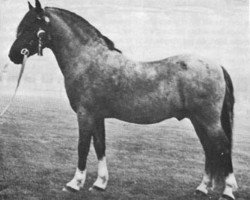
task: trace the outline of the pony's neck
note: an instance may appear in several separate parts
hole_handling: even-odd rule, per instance
[[[49,31],[51,38],[51,45],[48,47],[52,50],[64,75],[68,71],[69,67],[77,66],[79,62],[82,66],[87,68],[96,57],[104,52],[109,50],[98,36],[95,29],[86,21],[82,19],[81,20],[72,18],[71,14],[56,8],[45,8],[45,14],[49,17],[50,21],[49,27]]]

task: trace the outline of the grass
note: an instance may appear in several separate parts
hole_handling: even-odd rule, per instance
[[[193,195],[195,187],[199,184],[204,166],[204,155],[200,144],[191,125],[188,120],[178,121],[173,119],[157,124],[144,126],[134,124],[130,124],[113,119],[106,120],[107,149],[107,156],[110,179],[107,190],[103,192],[92,193],[87,190],[96,179],[97,167],[97,160],[92,146],[88,157],[87,166],[88,171],[85,186],[79,193],[65,193],[61,191],[63,186],[73,177],[77,161],[77,149],[78,131],[75,114],[71,110],[65,97],[58,98],[27,96],[19,96],[8,112],[0,120],[1,125],[0,132],[0,199],[26,199],[31,200],[42,199],[75,200],[79,199],[90,200],[121,200],[134,199],[143,200],[147,199],[172,200],[214,200],[219,198],[219,191],[212,192],[209,197],[197,197]],[[248,117],[236,113],[233,162],[235,167],[236,178],[240,187],[236,195],[238,200],[250,200],[250,139]],[[8,96],[2,96],[0,106],[7,104]]]

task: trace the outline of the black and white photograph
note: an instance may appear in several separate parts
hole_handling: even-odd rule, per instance
[[[250,13],[250,0],[62,0],[0,0],[0,172],[0,200],[250,200]]]

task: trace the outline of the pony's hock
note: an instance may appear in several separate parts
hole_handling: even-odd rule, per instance
[[[135,62],[128,59],[115,47],[113,42],[103,35],[99,31],[83,18],[69,11],[57,8],[49,7],[42,8],[40,2],[36,0],[35,8],[29,2],[29,10],[18,26],[17,37],[10,50],[9,57],[15,63],[21,63],[23,56],[19,51],[26,47],[29,51],[29,56],[36,54],[41,54],[43,48],[50,48],[54,54],[64,77],[66,90],[72,109],[76,112],[79,126],[78,159],[78,165],[73,179],[65,187],[77,191],[83,187],[86,177],[86,162],[92,138],[98,161],[98,176],[93,188],[106,189],[108,181],[108,173],[105,155],[105,118],[115,118],[132,123],[145,124],[150,124],[174,117],[178,119],[189,118],[192,123],[204,149],[206,158],[204,176],[201,183],[196,190],[206,195],[209,191],[208,187],[214,183],[217,178],[224,180],[225,187],[221,199],[235,199],[232,191],[238,187],[233,172],[231,153],[234,98],[232,81],[226,70],[222,67],[205,60],[189,55],[180,55],[153,62]]]

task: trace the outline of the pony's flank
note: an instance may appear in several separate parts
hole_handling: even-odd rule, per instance
[[[102,43],[106,45],[107,46],[109,50],[114,51],[118,51],[116,52],[122,53],[122,51],[116,48],[113,42],[107,37],[103,35],[102,34],[102,33],[93,26],[86,20],[80,16],[74,13],[67,10],[62,9],[53,7],[45,7],[45,10],[54,12],[61,16],[65,21],[65,22],[69,24],[71,28],[77,31],[79,29],[84,31],[90,37],[95,40],[102,40]],[[83,37],[82,32],[78,35],[81,37]]]

